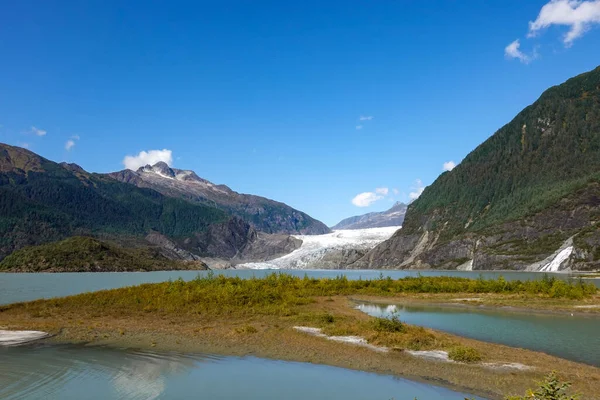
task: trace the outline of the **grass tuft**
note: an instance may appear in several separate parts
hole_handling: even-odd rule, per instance
[[[468,363],[475,363],[481,361],[482,357],[480,353],[475,349],[470,347],[464,346],[458,346],[453,348],[448,352],[448,356],[451,360],[459,362]]]

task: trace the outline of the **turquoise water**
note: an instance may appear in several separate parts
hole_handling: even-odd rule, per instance
[[[160,271],[156,272],[58,273],[38,273],[32,274],[0,273],[0,304],[28,301],[44,298],[58,297],[93,291],[136,285],[143,283],[163,282],[172,279],[182,278],[187,281],[208,273],[205,271]],[[334,277],[340,275],[345,275],[350,279],[376,279],[381,275],[395,279],[420,274],[424,276],[453,276],[477,278],[481,275],[486,278],[494,278],[502,275],[508,280],[518,279],[522,280],[541,279],[544,273],[509,272],[417,271],[377,270],[277,270],[299,276],[309,275],[315,277]],[[223,270],[214,273],[230,276],[250,277],[255,276],[260,277],[277,271],[269,270]],[[570,275],[562,274],[551,274],[561,279],[569,279]],[[600,279],[588,280],[600,287]]]
[[[290,400],[320,399],[335,400],[411,400],[416,397],[423,400],[462,400],[469,395],[444,388],[393,377],[312,364],[277,361],[250,357],[244,358],[173,354],[128,351],[99,347],[72,346],[31,346],[12,348],[0,348],[0,398],[7,400],[71,400],[87,399],[92,400],[130,399],[135,400],[166,399],[232,399],[255,400],[283,399]]]
[[[594,316],[543,314],[527,314],[515,312],[430,306],[395,306],[377,305],[370,303],[360,303],[357,307],[364,312],[376,317],[389,317],[393,312],[403,321],[410,324],[432,328],[475,339],[543,352],[563,358],[600,367],[600,317]]]

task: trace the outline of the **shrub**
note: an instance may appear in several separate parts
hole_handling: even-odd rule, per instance
[[[390,333],[403,332],[405,328],[403,323],[399,319],[396,315],[392,315],[389,319],[387,318],[374,318],[372,324],[373,329],[378,332],[388,332]]]
[[[453,360],[458,362],[469,363],[473,363],[481,361],[482,358],[479,352],[475,349],[470,347],[462,346],[458,346],[451,349],[448,354],[449,358]]]
[[[579,394],[569,395],[566,393],[571,385],[569,382],[561,382],[555,372],[551,372],[545,379],[544,381],[539,383],[539,387],[536,391],[529,390],[525,396],[521,396],[507,397],[507,400],[576,400],[580,398]]]

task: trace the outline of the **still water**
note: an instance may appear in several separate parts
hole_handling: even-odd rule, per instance
[[[200,275],[205,275],[208,271],[159,271],[153,272],[61,273],[0,273],[0,305],[17,302],[28,301],[44,298],[58,297],[93,291],[136,285],[144,283],[154,283],[181,278],[185,280],[190,280]],[[540,273],[514,272],[443,271],[353,270],[222,270],[214,273],[229,276],[239,276],[243,278],[260,277],[275,272],[282,272],[298,276],[303,276],[307,274],[312,277],[333,277],[344,275],[351,279],[377,279],[380,275],[396,279],[419,274],[423,276],[455,276],[469,278],[477,278],[481,275],[485,278],[495,278],[501,275],[508,280],[518,279],[523,280],[541,279],[544,274]],[[570,275],[562,274],[550,274],[560,279],[570,279]],[[600,279],[587,280],[594,283],[600,288]]]
[[[592,316],[545,314],[528,314],[495,310],[470,309],[428,306],[391,306],[361,303],[356,307],[372,316],[389,317],[393,313],[403,321],[410,324],[427,327],[475,339],[543,352],[563,358],[600,367],[600,317]]]
[[[393,377],[318,365],[270,360],[249,357],[245,358],[152,353],[120,350],[101,347],[68,346],[31,346],[11,348],[0,348],[0,398],[8,400],[25,399],[78,399],[144,399],[239,399],[250,400],[277,399],[386,400],[393,399],[462,400],[469,395],[443,388]]]

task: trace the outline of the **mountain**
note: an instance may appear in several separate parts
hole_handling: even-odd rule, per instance
[[[216,185],[198,176],[193,171],[170,168],[165,162],[160,162],[152,166],[148,165],[140,168],[136,171],[126,170],[108,174],[113,179],[140,187],[153,189],[169,197],[185,199],[192,202],[217,208],[229,214],[237,216],[248,222],[259,231],[267,233],[306,234],[322,234],[331,232],[325,224],[283,203],[278,202],[259,196],[238,193],[223,185]]]
[[[403,226],[393,237],[379,245],[350,267],[355,268],[389,267],[394,268],[497,269],[531,270],[600,269],[600,120],[600,67],[546,90],[537,101],[523,110],[511,121],[473,151],[452,171],[443,173],[408,208]]]
[[[165,255],[175,259],[194,260],[199,256],[245,259],[265,260],[271,252],[274,256],[293,250],[298,244],[285,235],[266,238],[245,221],[216,208],[166,196],[154,190],[123,183],[104,175],[89,173],[74,164],[57,164],[25,149],[0,143],[0,259],[13,252],[24,247],[62,240],[74,236],[92,236],[109,239],[128,245],[159,245]]]
[[[357,216],[350,217],[343,220],[331,228],[332,230],[351,229],[361,229],[382,227],[401,226],[403,222],[407,207],[407,205],[398,201],[389,210],[382,212],[373,212]]]

